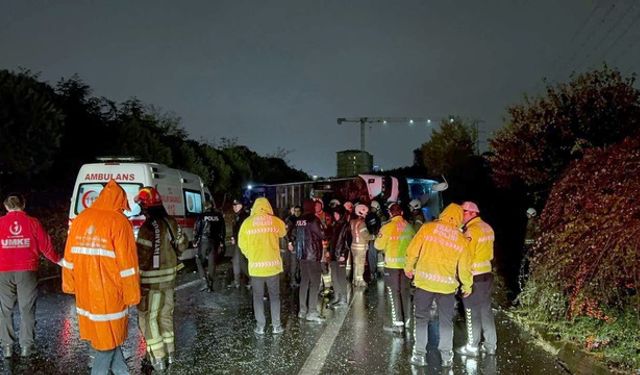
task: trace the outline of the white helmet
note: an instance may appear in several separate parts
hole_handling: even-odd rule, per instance
[[[411,210],[417,210],[421,209],[421,204],[420,200],[416,199],[414,199],[409,202],[409,206]]]
[[[369,209],[366,205],[362,204],[357,204],[355,207],[355,212],[357,216],[364,218],[368,214],[369,210]]]
[[[537,213],[537,211],[533,208],[528,208],[526,212],[527,215],[531,217],[535,217]]]
[[[379,211],[381,209],[381,205],[380,204],[377,200],[372,200],[370,204],[372,210]]]
[[[334,198],[329,202],[329,206],[330,208],[334,208],[340,206],[340,204],[341,204],[339,200]]]

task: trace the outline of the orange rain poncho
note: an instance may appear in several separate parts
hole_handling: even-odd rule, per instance
[[[102,351],[111,350],[123,343],[127,337],[128,306],[138,304],[140,300],[140,281],[136,245],[132,226],[122,211],[129,208],[125,192],[115,181],[110,180],[91,207],[84,210],[72,223],[66,244],[63,264],[62,285],[64,293],[75,294],[80,334],[81,338],[90,341],[93,348]]]

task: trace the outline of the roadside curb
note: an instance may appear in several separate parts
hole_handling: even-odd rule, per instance
[[[526,321],[517,314],[511,311],[502,310],[507,316],[536,338],[539,345],[545,350],[558,357],[563,366],[572,374],[585,375],[611,375],[615,374],[605,365],[597,359],[594,355],[583,350],[577,345],[573,343],[559,340],[554,336],[545,331],[545,325],[541,323],[538,324]]]

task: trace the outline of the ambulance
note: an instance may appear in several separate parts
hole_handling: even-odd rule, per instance
[[[211,199],[210,191],[204,186],[201,178],[193,173],[171,168],[161,164],[148,162],[140,162],[132,158],[98,158],[98,163],[85,164],[81,167],[77,176],[71,200],[69,216],[69,225],[75,217],[92,204],[108,181],[113,179],[125,190],[131,210],[123,212],[131,222],[136,236],[145,219],[138,204],[133,201],[140,188],[144,186],[154,186],[159,191],[168,214],[174,217],[190,241],[193,241],[195,221],[204,208],[204,202]],[[182,260],[195,257],[195,249],[189,248],[182,254]]]

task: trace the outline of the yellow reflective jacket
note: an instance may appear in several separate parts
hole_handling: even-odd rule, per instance
[[[466,224],[464,233],[469,241],[469,251],[471,255],[471,270],[473,275],[478,275],[491,272],[492,268],[491,261],[493,257],[494,232],[492,228],[479,217],[475,217]]]
[[[462,291],[470,293],[473,280],[471,272],[471,258],[468,249],[468,241],[458,229],[462,225],[463,210],[458,204],[449,204],[436,221],[425,223],[414,237],[407,249],[407,262],[405,266],[405,272],[414,272],[414,280],[416,287],[427,291],[445,294],[455,293],[460,283],[462,283]]]
[[[375,248],[386,253],[384,259],[386,268],[399,269],[403,269],[406,262],[406,251],[408,246],[415,234],[413,226],[400,215],[394,217],[386,224],[382,226],[374,243]]]
[[[286,236],[286,226],[284,222],[273,214],[272,207],[267,199],[262,197],[255,200],[251,211],[251,215],[243,222],[240,228],[238,236],[238,245],[248,260],[249,276],[266,277],[277,275],[283,271],[282,259],[280,253],[279,238]]]

